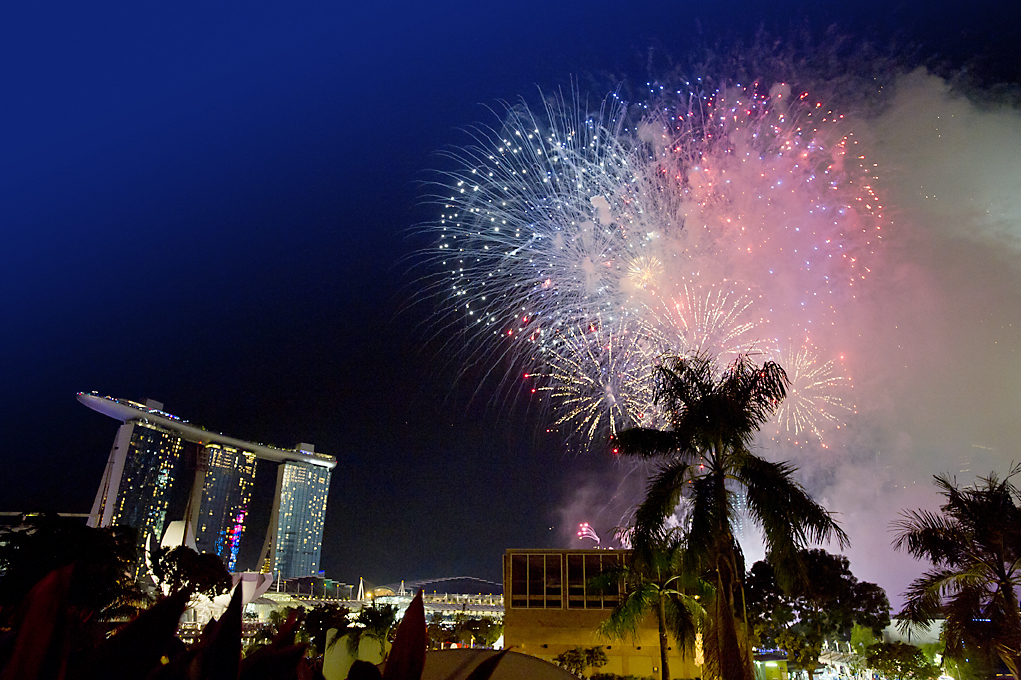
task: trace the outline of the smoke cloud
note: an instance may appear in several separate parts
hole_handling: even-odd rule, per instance
[[[976,102],[954,92],[945,80],[921,70],[901,75],[880,114],[849,122],[874,169],[876,191],[885,211],[884,242],[869,258],[870,274],[854,294],[840,301],[839,322],[830,338],[817,332],[812,339],[830,356],[841,355],[851,379],[840,398],[853,409],[842,416],[847,425],[827,433],[825,449],[816,442],[781,443],[763,436],[760,453],[770,458],[791,460],[799,466],[801,482],[838,517],[853,541],[847,553],[857,577],[883,585],[896,609],[906,585],[926,567],[892,548],[893,524],[906,509],[939,507],[931,476],[946,473],[966,484],[994,472],[1002,477],[1021,456],[1017,442],[1021,441],[1021,166],[1021,113],[1008,107]],[[590,521],[601,534],[613,524],[597,525],[593,518],[617,514],[642,496],[633,474],[624,486],[590,476],[576,480],[563,512],[564,543],[587,548],[574,534],[578,522]],[[761,557],[761,547],[751,539],[744,543],[749,563]],[[628,504],[620,501],[623,488],[633,495]]]

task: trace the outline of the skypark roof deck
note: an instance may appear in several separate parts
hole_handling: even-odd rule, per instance
[[[338,464],[333,456],[297,449],[285,449],[246,441],[209,431],[156,408],[151,408],[133,401],[90,393],[79,392],[77,396],[78,400],[91,409],[122,422],[137,420],[153,423],[176,432],[187,441],[203,444],[218,444],[232,447],[253,453],[257,458],[279,462],[299,462],[332,469]]]

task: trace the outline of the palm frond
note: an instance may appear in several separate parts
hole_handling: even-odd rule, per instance
[[[697,633],[703,629],[706,613],[699,601],[690,596],[673,593],[671,597],[667,597],[664,603],[666,628],[676,641],[680,649],[689,651],[693,650]]]
[[[716,364],[707,353],[694,356],[665,356],[656,371],[656,382],[653,397],[668,415],[679,413],[709,396],[715,389]]]
[[[1021,613],[1016,592],[1021,584],[1018,567],[1021,562],[1021,510],[1019,494],[1011,479],[1021,472],[1021,466],[1012,466],[1009,474],[1001,480],[994,472],[971,487],[961,487],[950,476],[938,475],[933,479],[944,498],[939,514],[924,510],[907,511],[894,526],[898,531],[894,546],[931,563],[934,567],[911,583],[906,592],[902,618],[912,623],[926,623],[938,618],[945,618],[943,633],[948,657],[961,658],[967,648],[982,647],[993,650],[1015,675],[1019,664],[1018,650],[1021,637]]]
[[[605,637],[624,640],[636,640],[638,635],[638,627],[642,621],[652,609],[659,596],[659,588],[655,583],[644,582],[626,594],[623,600],[599,626],[597,632]]]
[[[746,488],[748,510],[755,523],[762,529],[768,553],[776,563],[778,576],[781,580],[796,579],[800,573],[798,554],[808,543],[820,543],[834,538],[842,549],[848,545],[849,539],[828,511],[815,501],[793,477],[796,467],[787,462],[771,462],[750,453],[742,457],[733,474]]]
[[[651,545],[664,541],[664,520],[675,512],[685,488],[685,484],[690,478],[692,465],[684,461],[676,460],[660,467],[648,484],[645,499],[635,512],[635,536],[633,544],[635,551],[645,559],[649,558]]]
[[[708,568],[710,557],[723,542],[732,542],[730,515],[729,495],[720,491],[725,482],[717,476],[704,475],[691,481],[687,495],[690,501],[686,551],[692,563],[700,563],[702,569]]]
[[[943,596],[947,589],[947,582],[953,579],[955,573],[950,570],[930,570],[921,577],[912,582],[905,594],[906,601],[898,617],[907,624],[922,625],[927,625],[942,616],[942,608]]]
[[[951,518],[936,514],[927,510],[916,510],[902,513],[901,519],[893,523],[892,527],[899,530],[893,543],[896,550],[906,549],[912,556],[921,559],[927,559],[935,563],[955,563],[959,561],[959,555],[962,544],[959,524]]]

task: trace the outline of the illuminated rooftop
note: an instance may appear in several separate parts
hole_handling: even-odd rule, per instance
[[[332,469],[338,463],[333,456],[297,449],[284,449],[258,443],[249,442],[207,430],[171,414],[165,412],[159,407],[154,407],[123,399],[118,399],[93,393],[80,392],[77,396],[78,400],[91,409],[122,422],[139,421],[155,424],[178,433],[184,440],[205,445],[216,444],[232,447],[253,453],[257,458],[279,462],[299,462]]]

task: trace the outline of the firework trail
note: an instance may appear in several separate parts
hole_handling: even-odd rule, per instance
[[[678,92],[644,105],[626,106],[611,96],[596,112],[552,98],[539,116],[523,105],[509,107],[501,128],[475,130],[474,144],[454,155],[461,167],[441,185],[435,289],[445,299],[439,326],[460,325],[465,361],[484,363],[504,377],[525,375],[541,382],[537,392],[547,398],[557,426],[583,442],[598,442],[621,427],[655,424],[657,417],[650,404],[652,368],[658,355],[703,352],[719,355],[775,350],[775,343],[762,338],[804,338],[803,347],[828,347],[839,335],[840,309],[854,299],[881,236],[882,208],[873,189],[872,173],[839,115],[780,84],[766,91],[758,85],[705,92]],[[794,400],[782,413],[780,426],[796,434],[808,431],[819,437],[842,402],[825,394],[840,382],[833,365],[793,350]]]
[[[578,538],[581,539],[585,538],[593,540],[596,544],[598,546],[601,542],[599,537],[588,522],[584,522],[579,525],[577,533]]]

